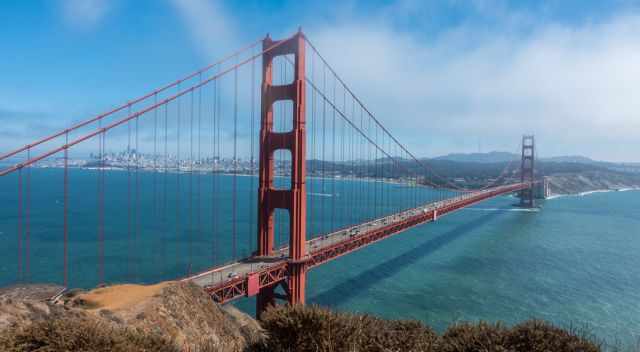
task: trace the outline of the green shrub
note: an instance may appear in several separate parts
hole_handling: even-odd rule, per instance
[[[78,317],[78,319],[52,319],[33,323],[19,329],[7,330],[0,334],[0,350],[8,352],[23,352],[34,351],[43,352],[66,351],[125,352],[144,351],[177,352],[178,350],[172,343],[159,336],[145,333],[132,329],[116,328],[92,319]]]

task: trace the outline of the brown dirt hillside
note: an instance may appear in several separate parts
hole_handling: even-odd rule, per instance
[[[71,305],[85,307],[88,311],[118,323],[138,328],[144,331],[168,337],[178,345],[194,349],[200,346],[210,346],[226,351],[240,351],[248,344],[260,339],[259,326],[256,322],[242,326],[235,317],[242,314],[231,307],[222,308],[212,302],[210,297],[199,287],[193,284],[172,282],[148,286],[134,285],[119,285],[96,289],[72,298]]]
[[[103,325],[115,328],[133,330],[145,336],[155,336],[170,342],[181,350],[200,351],[242,351],[250,344],[262,339],[262,332],[256,321],[231,307],[222,308],[212,302],[209,296],[200,288],[190,283],[174,282],[167,282],[154,285],[117,285],[99,288],[86,292],[69,293],[54,304],[41,299],[21,298],[8,292],[0,296],[0,334],[43,322],[70,320],[89,321],[91,325]]]

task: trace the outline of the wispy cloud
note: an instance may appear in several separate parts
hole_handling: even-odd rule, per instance
[[[55,124],[55,120],[52,115],[44,112],[36,111],[19,110],[7,109],[0,107],[0,125],[4,126],[0,132],[0,150],[6,151],[23,144],[33,136],[34,131],[44,135],[62,127],[64,124]]]
[[[196,47],[207,60],[212,60],[219,57],[224,50],[238,45],[233,23],[226,14],[222,4],[216,0],[171,0],[173,4],[191,35],[191,39]]]
[[[524,34],[507,24],[502,32],[483,31],[472,25],[461,24],[427,41],[423,36],[401,30],[386,21],[362,21],[344,22],[312,28],[310,36],[338,70],[380,117],[420,155],[435,155],[448,152],[474,150],[480,137],[487,148],[514,150],[520,134],[533,132],[539,136],[541,151],[545,154],[586,154],[601,159],[636,160],[637,155],[618,146],[625,143],[635,143],[637,150],[640,131],[640,100],[636,96],[635,86],[640,80],[640,42],[636,39],[640,29],[640,16],[621,15],[604,22],[569,26],[555,23],[540,23]]]
[[[105,0],[60,0],[63,15],[66,23],[76,28],[83,29],[87,29],[92,28],[100,23],[103,18],[109,13],[113,6],[113,1]]]

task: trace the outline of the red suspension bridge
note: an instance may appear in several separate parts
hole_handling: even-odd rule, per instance
[[[523,206],[533,206],[534,164],[534,137],[523,137],[521,166],[509,164],[492,183],[469,191],[438,175],[428,164],[414,156],[365,106],[301,31],[289,38],[276,41],[268,37],[255,42],[213,64],[139,98],[0,156],[2,189],[7,215],[0,228],[8,236],[4,258],[16,258],[4,268],[17,274],[13,280],[5,278],[0,283],[52,281],[57,274],[63,287],[88,286],[116,281],[149,282],[171,278],[193,281],[204,288],[220,304],[248,296],[257,296],[257,313],[279,300],[304,304],[306,273],[314,267],[460,209],[502,195],[518,192]]]

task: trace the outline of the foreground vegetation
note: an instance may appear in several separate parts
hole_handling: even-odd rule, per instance
[[[475,324],[463,323],[451,326],[444,334],[438,335],[430,328],[417,321],[402,321],[386,320],[366,315],[338,313],[320,307],[294,307],[282,306],[269,310],[264,314],[262,324],[268,336],[261,346],[257,346],[255,350],[270,351],[410,351],[467,352],[488,351],[577,352],[594,352],[602,350],[599,345],[573,332],[562,329],[541,321],[531,320],[509,328],[499,324],[479,323]]]
[[[474,324],[464,323],[451,326],[443,335],[438,335],[430,328],[417,321],[386,320],[367,315],[338,313],[319,307],[281,306],[265,312],[262,323],[266,337],[248,347],[248,351],[393,351],[458,352],[494,351],[499,352],[519,351],[546,352],[596,352],[602,350],[597,344],[572,332],[555,327],[547,323],[533,320],[508,328],[499,324],[478,323]],[[163,336],[139,329],[115,326],[77,315],[76,319],[55,319],[40,321],[18,329],[6,330],[0,334],[0,350],[7,351],[181,351],[177,344]],[[188,350],[195,351],[218,351],[220,348],[208,343]]]
[[[210,351],[257,352],[273,351],[354,352],[358,351],[495,352],[531,351],[536,352],[593,352],[604,350],[599,343],[572,329],[562,329],[545,322],[530,320],[509,328],[501,324],[479,323],[462,323],[451,326],[441,335],[419,321],[387,320],[367,315],[340,313],[315,306],[282,306],[274,307],[265,312],[260,323],[231,306],[219,307],[201,288],[189,283],[163,283],[149,286],[133,285],[116,285],[85,292],[70,292],[55,302],[29,297],[20,297],[20,292],[31,291],[18,289],[0,294],[0,352],[36,351],[40,352],[67,351],[175,351],[206,352]],[[632,351],[634,350],[608,347],[607,351]]]
[[[39,321],[18,329],[4,331],[0,336],[0,350],[6,352],[39,351],[37,352],[72,351],[118,352],[133,351],[179,352],[179,350],[173,343],[160,335],[146,333],[140,330],[116,327],[91,319],[85,319],[78,317],[78,319],[60,319]]]

